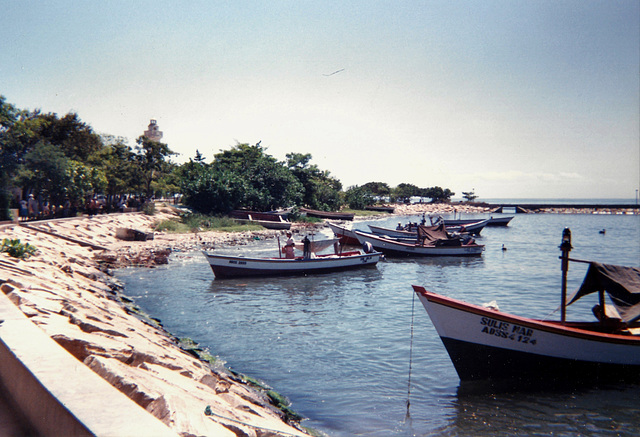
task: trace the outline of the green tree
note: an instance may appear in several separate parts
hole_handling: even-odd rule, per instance
[[[246,189],[245,182],[242,178],[232,172],[220,170],[195,162],[191,161],[182,167],[180,171],[181,190],[183,197],[182,202],[187,206],[198,212],[205,214],[225,214],[238,207],[238,199],[242,198]]]
[[[479,196],[475,195],[475,192],[473,191],[469,191],[471,192],[462,192],[464,200],[468,202],[472,202]]]
[[[312,158],[311,154],[290,153],[286,155],[288,168],[302,185],[304,191],[302,199],[302,204],[309,208],[328,211],[335,211],[339,209],[342,204],[342,197],[341,195],[342,185],[340,181],[330,176],[330,172],[321,170],[315,165],[308,164]]]
[[[85,123],[81,121],[78,115],[74,113],[69,113],[60,119],[55,113],[49,113],[38,115],[41,120],[38,133],[40,138],[60,148],[67,157],[82,162],[86,162],[92,154],[103,148],[100,136],[94,133],[91,127]]]
[[[416,196],[420,196],[421,191],[418,187],[412,184],[405,183],[401,183],[396,187],[392,191],[392,196],[396,199],[401,202],[408,203],[411,197]]]
[[[391,189],[387,183],[379,182],[369,182],[365,184],[364,183],[363,187],[371,192],[375,197],[382,198],[389,197],[391,193]]]
[[[103,169],[86,165],[81,162],[73,160],[69,160],[66,169],[66,179],[63,191],[52,197],[52,201],[58,204],[63,204],[63,199],[67,199],[72,203],[81,205],[86,198],[105,191],[108,185],[108,181]]]
[[[7,188],[13,179],[23,161],[26,154],[42,140],[38,133],[42,121],[37,117],[38,113],[32,113],[20,110],[8,103],[4,97],[0,95],[0,180],[1,188]]]
[[[357,209],[361,210],[370,205],[374,204],[374,197],[371,192],[367,188],[360,186],[355,186],[349,187],[345,194],[345,201],[350,209]]]
[[[103,146],[99,151],[92,154],[89,159],[90,164],[96,166],[101,166],[107,181],[106,194],[112,201],[115,197],[130,193],[136,193],[138,184],[137,167],[134,157],[134,153],[130,146],[127,145],[124,138],[106,135],[102,137]]]
[[[431,198],[432,203],[445,202],[449,202],[451,197],[456,194],[448,189],[444,189],[438,186],[435,187],[431,187],[424,190],[422,197],[427,197]]]
[[[59,148],[47,142],[39,141],[24,157],[24,161],[17,174],[16,182],[27,190],[41,196],[45,199],[52,199],[57,202],[60,199],[64,197],[64,190],[69,181],[67,175],[69,164],[69,160]]]
[[[241,185],[242,196],[238,198],[234,208],[241,207],[263,211],[299,204],[303,194],[303,186],[285,164],[268,155],[259,143],[255,145],[239,144],[228,150],[215,155],[212,167],[220,175],[233,175],[243,181]]]
[[[144,136],[140,136],[136,141],[137,145],[133,156],[133,160],[137,166],[139,173],[141,188],[147,198],[151,197],[154,193],[152,184],[164,175],[171,171],[171,167],[167,165],[166,159],[172,155],[176,154],[169,149],[168,145],[160,142],[154,141]]]

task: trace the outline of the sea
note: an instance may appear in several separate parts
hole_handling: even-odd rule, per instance
[[[640,435],[640,385],[622,383],[601,385],[587,381],[579,386],[557,386],[522,389],[518,387],[472,387],[462,384],[424,308],[412,291],[412,284],[421,285],[434,292],[476,304],[495,302],[501,311],[534,318],[559,319],[561,272],[559,245],[564,228],[572,230],[572,258],[640,267],[640,214],[515,214],[508,227],[486,227],[476,241],[486,246],[480,257],[386,258],[373,268],[303,277],[216,280],[201,252],[173,252],[168,265],[152,269],[127,268],[115,273],[124,284],[124,292],[146,313],[161,320],[167,330],[178,337],[190,337],[232,369],[260,380],[290,400],[291,408],[306,418],[303,424],[330,436],[581,435],[615,436]],[[217,253],[264,256],[278,256],[277,240],[264,238],[241,246],[215,249]],[[593,320],[591,310],[596,298],[587,297],[567,309],[568,320]],[[420,216],[390,216],[352,223],[354,228],[366,230],[368,224],[393,227],[400,221],[420,221]],[[588,265],[571,263],[567,277],[570,292],[580,286]],[[317,240],[331,237],[328,228],[309,237]],[[489,214],[471,214],[467,217],[487,218]]]

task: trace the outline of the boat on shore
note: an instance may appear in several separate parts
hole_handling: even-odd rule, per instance
[[[364,209],[366,210],[379,212],[383,212],[391,214],[395,212],[395,207],[386,205],[374,205],[370,206],[366,206]]]
[[[532,383],[631,379],[640,380],[640,269],[591,262],[585,278],[581,286],[569,300],[566,295],[566,279],[569,261],[582,262],[588,261],[568,259],[571,248],[571,233],[565,228],[561,247],[563,278],[561,296],[561,316],[559,321],[542,320],[516,316],[486,307],[467,303],[428,291],[423,287],[414,285],[413,288],[427,312],[451,359],[461,381],[512,381],[522,383]],[[599,302],[593,309],[596,321],[566,322],[566,306],[593,292],[598,292]],[[612,305],[605,303],[605,292],[609,295]]]
[[[307,257],[298,257],[294,259],[278,258],[262,258],[222,255],[213,254],[202,251],[211,267],[216,278],[250,277],[267,276],[308,275],[354,269],[365,267],[374,267],[383,255],[379,252],[365,253],[358,251],[341,252],[332,254],[323,254]]]
[[[467,236],[463,236],[451,237],[446,231],[444,224],[435,227],[419,226],[417,236],[415,241],[407,241],[360,231],[358,230],[354,231],[358,239],[360,244],[369,243],[376,250],[382,252],[386,255],[395,256],[474,256],[481,255],[484,250],[484,245],[479,245],[471,238]]]
[[[356,215],[352,213],[334,212],[322,211],[304,208],[300,208],[299,211],[307,216],[325,219],[337,220],[341,220],[352,221]]]
[[[268,229],[283,230],[289,230],[291,227],[291,222],[284,219],[282,213],[272,212],[260,212],[245,210],[235,210],[230,213],[230,217],[240,223],[246,224],[248,223],[260,225]]]

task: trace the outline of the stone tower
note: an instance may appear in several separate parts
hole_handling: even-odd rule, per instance
[[[155,119],[151,119],[148,128],[149,129],[144,132],[144,136],[151,140],[158,142],[162,139],[163,134],[159,129],[159,128]]]

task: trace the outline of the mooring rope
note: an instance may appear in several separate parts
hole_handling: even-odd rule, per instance
[[[411,386],[412,364],[413,335],[414,327],[414,311],[415,297],[416,293],[412,292],[413,297],[412,300],[411,323],[410,346],[410,356],[409,367],[408,386],[407,409],[405,420],[408,420],[410,417],[410,404]]]

